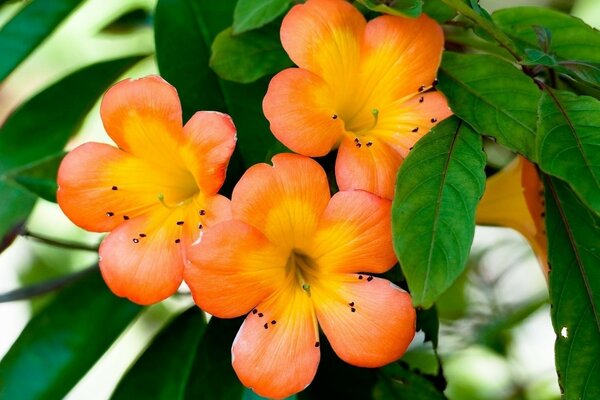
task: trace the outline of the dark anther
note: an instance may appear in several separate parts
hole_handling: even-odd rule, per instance
[[[132,239],[133,243],[139,243],[139,239],[135,238]]]
[[[203,225],[201,224],[199,224],[198,227],[198,229],[203,229]]]
[[[432,117],[430,121],[433,123],[437,122],[437,118],[434,117],[433,119]]]
[[[356,147],[359,148],[361,148],[362,144],[361,146],[361,143],[356,143]]]
[[[412,132],[418,132],[419,128],[420,127],[415,127],[415,128],[410,131]]]
[[[419,103],[423,103],[424,102],[424,98],[422,95],[419,99]]]
[[[264,326],[264,329],[268,329],[268,323],[266,323],[262,326]]]
[[[271,324],[275,325],[273,324],[276,324],[276,320],[273,320],[272,319]]]
[[[437,78],[433,80],[432,85],[433,86],[435,87],[439,82],[439,81]]]
[[[361,276],[360,274],[358,277],[359,280],[362,280],[363,278],[362,274]]]
[[[118,190],[118,187],[116,186],[112,186],[112,190],[115,191],[113,190]]]
[[[253,309],[252,312],[254,314],[255,314],[259,311],[257,309]]]
[[[316,348],[320,347],[320,342],[316,341],[318,342],[315,342],[315,346]]]
[[[356,312],[356,308],[352,307],[351,310],[351,312]]]
[[[178,243],[176,244],[180,243],[181,240],[179,238],[175,240],[175,243]]]
[[[369,280],[369,282],[373,280],[373,276],[369,276],[367,279],[368,282]]]
[[[179,225],[183,225],[184,223],[184,221],[177,221],[176,224]]]
[[[262,317],[265,315],[262,313],[258,313],[258,317]]]
[[[139,236],[140,237],[144,238],[144,237],[148,236],[146,234],[142,233],[140,233]]]
[[[106,214],[109,218],[110,217],[114,216],[114,213],[112,212],[106,212]]]
[[[332,116],[332,120],[333,118],[334,120],[338,118],[339,117],[335,114],[333,114]]]
[[[204,216],[206,213],[206,211],[204,210],[200,210],[199,213],[199,215]]]
[[[409,149],[409,151],[412,151],[414,147],[415,146],[411,146]]]
[[[354,302],[350,302],[349,305],[351,307],[353,307],[355,303]]]
[[[128,220],[131,218],[129,216],[125,215],[123,217],[124,220]]]
[[[374,144],[373,143],[369,141],[369,142],[366,143],[367,148],[368,147],[370,147]]]
[[[355,138],[354,141],[355,143],[359,143],[359,138]]]
[[[418,90],[419,92],[423,92],[425,89],[425,85],[421,85]]]

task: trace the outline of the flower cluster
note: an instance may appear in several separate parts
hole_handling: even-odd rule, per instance
[[[232,346],[232,363],[241,381],[262,396],[282,398],[304,389],[314,378],[320,356],[321,331],[340,358],[355,366],[378,367],[400,358],[415,334],[415,312],[408,293],[386,280],[375,276],[392,268],[397,261],[392,248],[390,210],[397,170],[416,141],[450,113],[444,96],[433,89],[444,43],[441,28],[426,16],[414,19],[383,15],[368,22],[351,4],[341,0],[311,0],[293,7],[282,22],[281,41],[298,68],[285,69],[272,79],[262,107],[276,137],[297,154],[276,154],[271,165],[259,164],[249,168],[236,185],[230,200],[218,194],[236,141],[236,130],[229,116],[215,112],[198,111],[184,126],[177,90],[156,76],[119,82],[105,94],[100,108],[104,127],[117,146],[88,142],[69,153],[60,167],[58,201],[65,214],[78,225],[91,231],[109,232],[98,251],[103,278],[114,293],[141,304],[151,304],[171,296],[185,279],[198,306],[216,317],[230,318],[248,314]],[[312,157],[324,155],[338,148],[335,175],[340,191],[331,196],[325,171]]]

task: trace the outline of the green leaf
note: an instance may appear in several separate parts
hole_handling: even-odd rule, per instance
[[[51,303],[44,309],[33,317],[0,363],[0,399],[52,399],[63,398],[104,353],[141,310],[139,306],[117,297],[108,290],[99,273],[94,272],[71,286],[59,292]]]
[[[7,177],[9,180],[13,181],[28,190],[33,194],[38,196],[48,201],[56,202],[57,182],[56,183],[57,172],[65,153],[61,152],[55,155],[52,155],[44,159],[34,162],[12,171]]]
[[[153,26],[153,20],[148,10],[142,7],[134,8],[127,11],[114,20],[108,23],[107,25],[100,29],[100,32],[106,34],[126,34],[134,31],[140,28],[149,28]]]
[[[424,0],[422,12],[426,14],[440,23],[443,23],[455,17],[457,13],[454,9],[445,4],[442,0]]]
[[[553,66],[556,70],[576,80],[595,88],[600,89],[600,63],[589,63],[581,61],[559,61],[557,66]]]
[[[220,319],[212,316],[205,334],[196,352],[197,356],[192,367],[188,384],[185,395],[185,399],[204,400],[240,400],[245,390],[244,386],[239,382],[231,364],[231,346],[244,318],[230,319]]]
[[[557,371],[565,399],[594,400],[600,398],[600,382],[597,378],[600,374],[600,271],[598,267],[600,263],[600,219],[586,208],[565,183],[555,178],[546,177],[546,224],[547,228],[550,272],[549,277],[550,298],[552,304],[551,315],[556,336],[555,350]]]
[[[210,59],[210,67],[223,79],[240,83],[251,83],[264,76],[273,74],[293,65],[283,48],[279,39],[278,26],[268,25],[261,29],[247,32],[233,36],[231,27],[223,31],[215,38],[212,47],[212,55]]]
[[[0,83],[38,46],[38,45],[51,34],[62,21],[80,4],[83,0],[37,0],[30,2],[16,15],[0,29],[0,72]]]
[[[0,128],[0,196],[5,203],[0,209],[0,239],[13,227],[27,218],[34,204],[35,196],[14,181],[10,177],[61,151],[71,136],[77,132],[82,121],[108,86],[141,58],[136,56],[98,63],[81,69],[53,84],[30,99],[13,112]],[[54,173],[50,169],[47,173]]]
[[[494,22],[523,48],[538,48],[538,33],[536,27],[540,26],[550,31],[552,39],[548,48],[547,53],[556,55],[559,59],[568,60],[582,60],[600,63],[600,54],[597,50],[600,46],[600,33],[581,20],[577,18],[549,8],[531,7],[505,8],[494,12],[492,16]]]
[[[480,134],[492,136],[500,143],[532,160],[535,160],[535,129],[537,117],[537,106],[541,92],[532,80],[508,62],[490,55],[470,55],[445,52],[439,74],[439,88],[446,96],[454,113],[467,122]]]
[[[417,17],[421,14],[423,5],[423,0],[358,0],[358,2],[370,10],[378,12],[392,15],[412,17]]]
[[[584,202],[596,212],[600,214],[600,135],[598,131],[600,124],[600,101],[588,96],[578,96],[569,92],[554,91],[549,88],[540,99],[539,112],[537,147],[540,168],[546,172],[567,181]]]
[[[194,306],[176,318],[153,340],[149,347],[123,377],[112,396],[111,399],[128,399],[141,398],[170,399],[175,400],[184,398],[188,380],[197,378],[191,375],[191,369],[198,352],[198,348],[206,329],[206,321],[202,312]]]
[[[427,378],[396,363],[380,368],[380,378],[374,389],[373,396],[373,400],[387,400],[391,399],[400,400],[447,400],[442,391],[438,390]]]
[[[442,122],[420,140],[402,164],[397,179],[395,196],[392,209],[392,223],[394,247],[410,289],[414,305],[427,308],[459,277],[466,265],[475,229],[475,211],[485,186],[485,175],[484,170],[486,158],[482,148],[482,139],[463,121],[453,117]]]
[[[238,0],[234,10],[233,19],[233,34],[236,35],[248,31],[259,28],[274,20],[282,14],[287,11],[293,0]]]
[[[437,349],[438,345],[439,323],[437,308],[434,306],[430,308],[423,310],[417,310],[417,331],[423,331],[425,336],[425,341],[431,341],[434,349]]]

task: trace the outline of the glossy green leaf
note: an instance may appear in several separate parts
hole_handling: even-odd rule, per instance
[[[587,209],[565,183],[555,178],[546,178],[546,225],[548,238],[549,262],[551,269],[549,276],[550,297],[552,305],[551,315],[556,336],[555,350],[557,371],[565,399],[594,400],[600,398],[600,361],[600,268],[600,218]]]
[[[42,41],[46,39],[67,16],[80,4],[83,0],[38,0],[30,2],[4,26],[0,30],[0,82],[4,80]]]
[[[56,193],[58,189],[56,179],[59,166],[66,153],[61,152],[38,161],[33,162],[10,172],[6,179],[13,182],[28,190],[33,194],[38,196],[48,201],[56,202]]]
[[[204,315],[197,307],[193,307],[176,318],[155,338],[139,359],[127,372],[122,378],[111,398],[118,399],[150,398],[175,400],[184,398],[188,380],[196,378],[190,376],[193,363],[197,356],[203,356],[197,351],[206,330],[206,321]]]
[[[373,400],[447,400],[442,390],[438,390],[435,385],[424,376],[412,371],[397,363],[383,367],[380,371],[380,378],[374,389],[373,396]]]
[[[264,76],[273,74],[293,65],[283,48],[279,39],[278,26],[268,25],[258,30],[254,30],[233,36],[231,27],[218,34],[212,45],[212,55],[210,59],[210,67],[223,79],[240,83],[251,83]]]
[[[99,31],[105,34],[126,34],[134,31],[140,28],[151,28],[153,25],[153,21],[152,17],[147,9],[139,7],[127,11],[114,20],[110,22],[102,28]]]
[[[358,0],[358,2],[370,10],[378,12],[392,15],[413,17],[417,17],[421,14],[423,5],[423,0],[391,0],[393,1],[385,0]]]
[[[540,26],[547,29],[551,32],[551,41],[547,52],[554,55],[563,60],[582,60],[600,63],[600,54],[597,50],[600,46],[600,33],[579,19],[561,12],[547,8],[535,7],[518,7],[502,9],[494,12],[492,16],[494,22],[518,43],[523,48],[539,48],[538,35],[534,26]]]
[[[600,101],[588,96],[578,96],[570,92],[552,91],[546,91],[540,100],[537,145],[539,164],[540,168],[546,172],[567,181],[584,202],[595,211],[600,214],[600,135],[598,129],[600,125]]]
[[[251,30],[259,28],[274,20],[286,11],[292,5],[292,0],[238,0],[234,10],[232,32],[235,35]]]
[[[480,134],[493,137],[500,143],[532,160],[535,160],[535,143],[537,112],[537,106],[541,93],[534,82],[510,63],[491,55],[470,55],[445,52],[439,74],[439,89],[445,94],[454,113],[467,122]]]
[[[419,141],[403,163],[398,174],[392,212],[392,223],[394,247],[410,289],[414,305],[427,308],[459,277],[467,263],[475,228],[475,209],[485,187],[485,154],[482,149],[482,139],[467,124],[454,116],[441,123]]]
[[[191,370],[185,396],[186,399],[203,400],[241,400],[245,390],[244,386],[239,381],[231,364],[231,348],[235,337],[242,323],[243,318],[231,319],[220,319],[212,316],[205,334],[197,350],[197,356]]]
[[[443,23],[455,17],[457,15],[457,11],[447,5],[441,0],[424,0],[422,12],[426,14],[440,23]]]
[[[138,314],[140,307],[128,301],[117,297],[109,291],[102,279],[100,273],[96,271],[58,293],[53,301],[44,309],[33,317],[0,363],[0,398],[5,399],[35,400],[63,398],[79,380],[87,372]]]
[[[42,91],[17,108],[0,128],[0,195],[5,203],[0,209],[0,239],[15,225],[22,222],[29,215],[36,197],[10,178],[23,169],[32,166],[62,150],[71,136],[77,132],[82,121],[101,95],[113,81],[142,57],[129,57],[98,63],[81,69],[55,83]]]
[[[579,61],[559,61],[554,69],[574,79],[597,89],[600,89],[600,63],[591,63]]]

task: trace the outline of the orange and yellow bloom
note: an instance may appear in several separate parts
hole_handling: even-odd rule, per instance
[[[384,15],[367,22],[357,9],[344,0],[309,0],[304,4],[296,5],[284,18],[281,29],[281,39],[284,49],[299,68],[286,69],[273,78],[263,102],[263,109],[275,136],[285,145],[295,152],[312,157],[322,156],[339,147],[336,163],[336,179],[341,190],[358,188],[392,199],[397,169],[413,145],[437,123],[451,114],[444,96],[438,92],[430,90],[436,83],[436,73],[440,63],[444,39],[441,27],[426,15],[413,19]]]
[[[527,239],[538,259],[546,277],[548,276],[547,250],[547,241],[544,221],[545,211],[543,195],[543,185],[534,164],[528,161],[523,156],[517,156],[512,162],[499,172],[489,178],[486,183],[486,189],[477,209],[476,220],[478,224],[501,226],[512,228],[519,232]]]
[[[409,294],[388,281],[370,275],[385,272],[396,263],[391,236],[390,201],[361,190],[338,192],[331,198],[325,172],[315,161],[299,155],[279,154],[273,158],[273,166],[258,164],[248,169],[234,189],[231,203],[233,219],[213,226],[189,252],[190,263],[184,274],[195,301],[201,308],[218,317],[227,318],[248,314],[232,346],[233,366],[242,382],[262,396],[282,398],[302,390],[313,380],[320,357],[319,325],[340,358],[351,364],[366,367],[378,367],[398,359],[405,351],[415,334],[415,313]]]
[[[181,107],[176,89],[156,75],[136,80],[125,80],[113,86],[105,95],[101,104],[101,116],[106,132],[119,147],[98,143],[86,143],[73,150],[64,158],[58,173],[58,202],[63,211],[74,223],[87,230],[110,233],[104,240],[99,250],[101,272],[105,280],[114,293],[141,304],[150,304],[164,299],[174,293],[181,283],[188,247],[200,238],[205,228],[230,217],[230,201],[217,193],[224,180],[228,162],[235,146],[236,136],[235,128],[229,116],[215,112],[197,112],[183,127]]]

